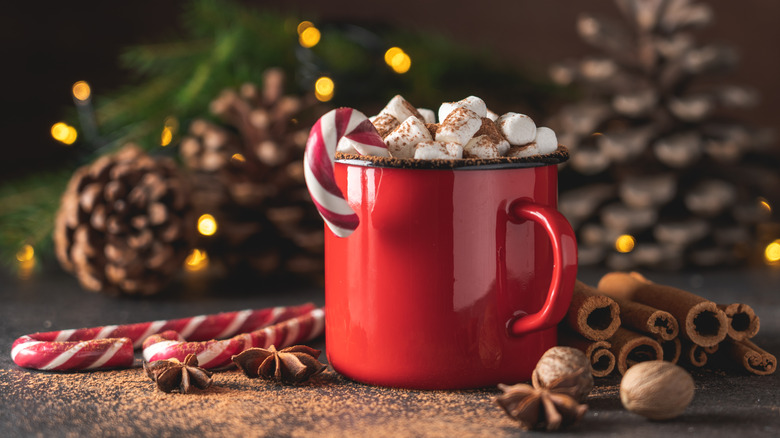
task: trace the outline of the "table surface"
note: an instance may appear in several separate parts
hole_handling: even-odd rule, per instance
[[[215,373],[213,387],[195,394],[166,394],[157,390],[140,368],[80,373],[50,373],[19,369],[10,358],[11,343],[21,335],[41,331],[127,323],[307,302],[323,303],[323,291],[318,288],[286,290],[277,286],[204,281],[193,277],[162,295],[141,299],[113,298],[81,290],[73,278],[51,269],[25,281],[0,273],[0,345],[6,346],[0,356],[0,434],[4,437],[29,436],[225,436],[421,436],[517,436],[520,428],[491,401],[499,392],[493,388],[465,391],[422,391],[382,388],[354,383],[329,370],[311,384],[291,387],[246,378],[236,370]],[[652,422],[623,410],[618,397],[619,376],[598,379],[588,403],[590,409],[578,424],[555,436],[705,436],[780,436],[780,373],[763,377],[705,369],[692,371],[697,386],[694,400],[681,418],[666,422]],[[654,281],[686,289],[719,303],[742,302],[752,306],[761,319],[761,331],[753,341],[774,355],[780,355],[780,270],[745,269],[679,273],[644,273]],[[596,284],[603,271],[580,269],[579,278],[589,284]],[[324,349],[323,339],[310,344]]]

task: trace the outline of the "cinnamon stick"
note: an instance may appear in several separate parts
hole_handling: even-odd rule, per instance
[[[621,325],[639,332],[649,334],[659,338],[665,341],[669,341],[676,338],[679,333],[679,327],[676,318],[669,313],[641,303],[633,301],[629,301],[617,298],[612,298],[617,302],[620,312]]]
[[[658,342],[648,337],[636,332],[620,327],[609,341],[613,344],[609,350],[615,355],[617,370],[624,375],[628,368],[639,362],[655,360],[661,360],[663,353],[661,346]]]
[[[723,342],[723,347],[727,355],[746,370],[751,373],[758,375],[769,375],[775,372],[777,365],[777,360],[775,356],[765,351],[747,339],[739,341],[728,339]]]
[[[686,342],[683,348],[684,352],[683,357],[684,361],[695,367],[702,367],[707,364],[710,355],[714,354],[719,349],[718,345],[707,347],[702,347],[693,343]]]
[[[682,351],[682,344],[679,338],[674,338],[670,340],[657,339],[656,340],[660,344],[663,354],[663,360],[674,364],[678,363],[680,359]]]
[[[611,337],[620,325],[619,307],[611,298],[599,293],[594,289],[580,281],[576,280],[571,302],[565,319],[569,327],[586,338],[595,341],[605,340]]]
[[[624,300],[639,302],[670,313],[678,320],[681,337],[703,347],[708,347],[718,344],[726,337],[728,328],[728,321],[724,312],[713,302],[686,291],[669,286],[655,284],[636,272],[629,273],[620,273],[616,272],[605,275],[598,284],[599,291],[606,295]]]
[[[569,346],[583,351],[590,362],[592,375],[595,377],[603,377],[608,375],[615,369],[615,357],[609,349],[612,345],[606,341],[592,341],[585,338],[580,335],[569,330],[559,330],[558,343],[561,345]]]
[[[728,336],[737,341],[752,338],[758,333],[760,325],[760,320],[750,305],[739,303],[734,303],[729,305],[719,304],[718,306],[726,314],[728,321]]]

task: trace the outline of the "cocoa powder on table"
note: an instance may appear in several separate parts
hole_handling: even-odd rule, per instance
[[[43,430],[57,431],[62,434],[106,436],[166,436],[183,433],[193,433],[203,436],[309,436],[315,433],[319,436],[417,436],[500,435],[517,427],[491,400],[499,392],[490,389],[461,391],[422,391],[373,387],[352,382],[329,370],[308,384],[297,386],[284,386],[258,379],[249,379],[236,369],[214,374],[212,386],[205,390],[193,390],[191,394],[165,393],[158,390],[141,368],[80,373],[52,373],[21,370],[0,370],[0,395],[13,403],[12,416],[17,416],[16,427],[28,434]]]

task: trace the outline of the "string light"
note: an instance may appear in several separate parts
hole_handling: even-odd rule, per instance
[[[766,198],[762,197],[758,197],[758,203],[759,207],[765,214],[770,215],[771,215],[772,211],[772,207],[771,205]]]
[[[53,138],[58,141],[66,145],[72,145],[76,140],[78,135],[76,130],[74,127],[70,126],[63,122],[58,122],[53,125],[52,126],[50,131]]]
[[[86,81],[79,81],[74,83],[72,87],[72,91],[74,98],[81,102],[85,101],[89,99],[91,95],[91,89],[89,85]]]
[[[314,26],[312,22],[308,21],[303,21],[297,26],[297,30],[299,37],[299,42],[301,46],[305,48],[309,48],[313,47],[318,44],[321,38],[321,32]]]
[[[318,79],[315,83],[315,97],[320,101],[324,102],[328,101],[332,99],[334,95],[335,84],[331,78],[323,76]]]
[[[164,121],[164,125],[161,134],[161,139],[160,143],[163,148],[170,145],[173,140],[174,136],[177,132],[179,127],[179,121],[174,117],[167,117]]]
[[[765,261],[769,264],[775,264],[780,263],[780,238],[767,245],[764,252]]]
[[[26,244],[18,251],[16,255],[16,259],[20,262],[27,262],[34,259],[35,252],[33,246]]]
[[[615,242],[615,248],[618,252],[625,253],[631,252],[635,246],[635,238],[630,235],[625,234],[618,237]]]
[[[297,26],[297,33],[299,36],[307,29],[314,26],[314,24],[310,21],[301,21]]]
[[[195,272],[200,271],[208,267],[209,263],[209,258],[207,253],[205,250],[197,249],[197,248],[192,250],[186,258],[184,263],[184,267],[187,271],[191,272]]]
[[[218,228],[217,222],[214,217],[210,214],[203,214],[198,218],[197,228],[199,233],[205,236],[211,236],[215,234]]]
[[[240,163],[242,163],[246,162],[246,159],[243,154],[240,153],[236,153],[231,156],[231,160]]]
[[[30,278],[34,270],[36,263],[35,253],[34,248],[30,245],[26,243],[16,254],[16,258],[19,263],[18,268],[18,274],[19,278],[24,279]]]
[[[407,72],[411,66],[411,59],[400,47],[392,47],[386,51],[384,57],[386,64],[390,66],[396,73],[402,74]]]

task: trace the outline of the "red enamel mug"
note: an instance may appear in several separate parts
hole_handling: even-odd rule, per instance
[[[326,330],[327,358],[336,371],[356,381],[375,385],[421,389],[455,389],[483,387],[529,380],[537,361],[547,349],[557,344],[556,325],[564,316],[570,302],[577,271],[577,246],[571,226],[557,210],[557,166],[538,163],[486,165],[443,169],[418,169],[382,167],[366,161],[336,161],[335,180],[359,219],[359,226],[349,237],[338,237],[326,228],[325,249]]]

